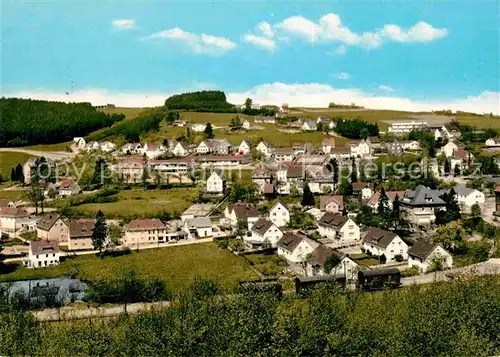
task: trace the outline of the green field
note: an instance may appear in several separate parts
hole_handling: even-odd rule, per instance
[[[39,145],[23,147],[25,149],[27,149],[39,151],[59,151],[63,152],[68,150],[65,150],[73,143],[71,142],[63,142],[65,143],[49,144],[43,145]]]
[[[7,190],[9,191],[4,190],[0,190],[0,199],[7,199],[15,201],[22,199],[25,193],[25,191],[23,190]]]
[[[252,280],[258,278],[244,261],[236,257],[226,250],[219,249],[214,243],[202,243],[175,247],[175,246],[159,249],[151,249],[132,253],[128,255],[117,257],[108,257],[101,259],[93,255],[83,255],[68,260],[57,266],[38,269],[31,269],[20,267],[10,273],[1,275],[0,280],[19,280],[47,278],[75,275],[80,279],[87,281],[110,280],[118,278],[126,271],[131,269],[143,276],[160,279],[165,282],[170,292],[177,292],[188,286],[197,277],[216,280],[226,287],[233,287],[239,280]]]
[[[196,196],[196,188],[173,188],[171,189],[163,189],[145,190],[139,189],[123,190],[117,194],[119,201],[107,203],[99,203],[85,204],[75,207],[76,211],[83,213],[89,213],[94,214],[100,209],[107,217],[149,217],[156,214],[160,214],[165,211],[181,213],[190,206],[192,201]]]
[[[22,165],[32,156],[24,153],[12,152],[0,152],[0,174],[4,180],[6,179],[10,179],[11,169],[19,163]]]
[[[257,253],[253,254],[247,254],[243,256],[254,268],[263,274],[267,276],[271,276],[280,275],[286,267],[287,265],[286,261],[285,261],[275,254],[260,254]]]

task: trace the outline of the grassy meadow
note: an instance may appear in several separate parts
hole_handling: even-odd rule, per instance
[[[63,152],[68,150],[65,150],[73,143],[71,142],[66,142],[62,143],[52,144],[41,145],[37,145],[24,147],[24,149],[26,149],[38,151],[59,151]]]
[[[258,277],[249,267],[244,260],[239,259],[226,250],[219,249],[213,242],[156,249],[149,249],[118,257],[106,257],[101,259],[93,255],[82,255],[65,261],[57,266],[38,269],[29,269],[20,266],[11,273],[0,275],[0,281],[49,278],[73,275],[85,281],[103,281],[116,279],[129,270],[133,270],[144,277],[157,278],[165,282],[170,292],[178,292],[189,286],[196,277],[215,280],[227,287],[234,287],[238,281],[258,279]]]
[[[17,166],[18,162],[22,165],[32,156],[24,153],[14,152],[0,152],[0,174],[4,180],[6,179],[10,179],[11,169]]]
[[[108,217],[149,217],[166,211],[171,213],[176,212],[181,213],[190,206],[192,201],[196,196],[196,188],[172,188],[170,189],[156,189],[150,190],[134,189],[121,191],[116,195],[118,202],[100,203],[93,203],[85,204],[74,207],[77,212],[88,214],[95,214],[99,209]]]

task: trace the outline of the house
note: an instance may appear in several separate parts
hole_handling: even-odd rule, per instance
[[[73,142],[77,150],[81,150],[85,148],[86,144],[86,142],[84,138],[82,137],[74,137],[73,140]]]
[[[293,153],[296,155],[302,155],[308,153],[312,153],[314,150],[314,146],[309,142],[295,142],[292,146]]]
[[[265,218],[260,218],[253,224],[250,231],[251,235],[249,236],[244,236],[243,239],[246,243],[252,246],[261,246],[276,247],[278,242],[281,238],[283,236],[283,232],[278,228],[278,226],[271,221]]]
[[[61,219],[59,215],[54,213],[50,213],[43,216],[38,220],[36,226],[37,234],[37,238],[42,240],[53,241],[57,241],[61,245],[68,245],[69,227],[67,223]]]
[[[316,208],[312,208],[304,212],[308,214],[309,214],[317,221],[321,218],[324,213],[320,209]]]
[[[445,250],[440,244],[433,243],[425,239],[421,239],[408,250],[408,267],[417,267],[421,273],[425,273],[439,261],[442,268],[445,269],[451,268],[453,264],[453,259],[450,253]]]
[[[271,170],[263,164],[259,164],[252,172],[252,182],[258,186],[261,193],[264,193],[265,186],[269,184],[272,184],[273,176]]]
[[[175,120],[173,123],[173,125],[179,127],[183,127],[187,125],[189,123],[185,120]]]
[[[54,161],[50,159],[46,158],[39,158],[31,157],[24,163],[23,167],[24,183],[28,185],[36,175],[40,176],[41,172],[45,170],[41,170],[42,166],[44,169],[46,168],[49,173],[53,173],[56,165]],[[39,177],[40,179],[44,179],[44,177]]]
[[[286,232],[282,237],[277,244],[278,249],[277,254],[288,261],[292,263],[303,263],[314,250],[321,245],[320,243],[299,233]]]
[[[307,131],[315,131],[317,130],[317,126],[315,122],[311,120],[307,120],[303,122],[302,126],[302,130]]]
[[[397,156],[401,155],[404,151],[403,147],[400,141],[392,141],[394,142],[389,142],[385,143],[385,148],[387,151],[389,155]]]
[[[348,217],[327,212],[321,218],[318,222],[318,232],[323,237],[336,240],[336,242],[342,245],[355,243],[360,241],[360,229],[354,221]]]
[[[346,255],[339,252],[324,245],[320,245],[312,252],[306,264],[306,276],[320,276],[327,275],[344,276],[349,281],[357,280],[357,272],[361,270],[360,266]]]
[[[239,155],[247,155],[251,153],[251,143],[247,140],[243,140],[240,144],[238,148],[238,151]]]
[[[442,153],[448,158],[453,156],[455,150],[456,150],[460,147],[453,141],[448,141],[448,143],[442,147],[441,146],[440,152]]]
[[[116,150],[116,145],[113,143],[109,141],[106,141],[99,144],[100,150],[104,152],[112,152]]]
[[[15,205],[14,201],[7,199],[0,199],[0,210],[4,208],[11,207],[16,207],[16,203]]]
[[[372,150],[381,148],[381,142],[379,137],[377,136],[369,136],[366,140],[366,142],[370,147]]]
[[[248,130],[252,129],[251,128],[251,124],[249,120],[244,120],[242,124],[243,129]]]
[[[196,217],[198,218],[186,219],[184,222],[183,230],[188,233],[188,238],[197,238],[208,237],[212,236],[212,223],[209,217]]]
[[[267,158],[271,157],[273,150],[273,149],[272,145],[268,142],[263,140],[258,144],[256,148],[257,152],[261,153],[265,158]]]
[[[100,144],[98,142],[94,141],[89,141],[85,146],[85,150],[88,151],[95,151],[100,149]]]
[[[38,241],[31,241],[29,245],[29,251],[27,260],[26,265],[31,268],[37,268],[51,266],[56,265],[60,263],[60,253],[59,246],[57,241],[52,241],[40,240]]]
[[[246,204],[236,203],[227,206],[224,211],[224,217],[221,221],[221,225],[228,225],[236,229],[238,222],[243,221],[247,222],[249,231],[252,226],[261,216],[260,212],[254,208]]]
[[[330,154],[333,148],[335,148],[336,142],[334,138],[331,138],[325,137],[322,142],[322,152],[325,154]]]
[[[181,221],[183,222],[187,219],[195,218],[200,217],[205,217],[209,215],[216,207],[216,205],[214,204],[201,204],[197,203],[199,204],[194,204],[192,205],[182,213],[181,217]]]
[[[343,196],[339,195],[329,195],[327,196],[320,196],[320,210],[323,212],[327,212],[335,214],[342,214],[344,207],[344,205]]]
[[[362,200],[367,200],[371,197],[372,197],[374,191],[374,187],[373,183],[355,182],[353,184],[352,182],[353,192],[355,195],[360,194]]]
[[[207,167],[224,169],[225,168],[235,167],[247,164],[251,162],[251,156],[226,155],[207,155],[205,156],[200,156],[195,159],[201,168],[209,168]]]
[[[281,113],[288,113],[289,111],[289,105],[286,103],[284,103],[280,106],[279,111]]]
[[[364,140],[359,141],[361,142],[351,142],[346,144],[346,145],[350,150],[351,156],[358,157],[362,157],[370,155],[371,151],[371,149],[367,142]]]
[[[466,212],[470,212],[471,208],[475,203],[481,206],[485,204],[485,197],[484,193],[478,190],[474,189],[461,185],[457,185],[453,187],[453,189],[456,195],[455,197],[459,206],[460,206],[461,210]]]
[[[500,147],[500,137],[496,137],[494,138],[490,138],[485,141],[485,146],[490,147]]]
[[[305,172],[307,179],[308,185],[311,191],[316,194],[322,194],[332,192],[334,188],[333,181],[333,173],[326,167],[322,165],[308,165],[307,161],[302,164],[296,163],[296,166],[302,165],[300,166],[306,167]],[[323,154],[320,156],[324,158]]]
[[[35,227],[32,228],[31,226],[33,218],[30,217],[29,213],[25,210],[20,208],[14,207],[6,207],[1,209],[0,210],[0,232],[15,232],[20,230],[34,230]],[[34,224],[36,224],[36,220]]]
[[[405,193],[405,191],[387,191],[385,192],[388,198],[388,208],[392,210],[393,203],[397,195],[399,201],[400,200],[401,200]],[[380,196],[380,192],[376,192],[371,196],[366,204],[370,207],[375,211],[377,210]]]
[[[69,231],[68,246],[68,250],[92,250],[93,248],[92,236],[95,224],[95,219],[81,219],[79,220],[72,220],[68,222]]]
[[[204,132],[206,128],[206,124],[192,124],[190,127],[190,129],[194,132]]]
[[[140,248],[141,246],[162,243],[166,242],[168,239],[166,238],[167,228],[165,224],[158,218],[152,218],[148,219],[134,219],[124,226],[124,236],[122,241],[125,246],[132,248]]]
[[[330,149],[330,157],[335,159],[339,161],[346,160],[347,160],[352,157],[351,156],[351,149],[347,147],[335,147]]]
[[[172,151],[172,153],[176,156],[186,156],[197,146],[186,142],[177,142],[174,147]]]
[[[275,117],[267,116],[258,116],[260,117],[255,117],[254,122],[257,123],[275,124],[276,122],[276,121]]]
[[[80,187],[76,181],[72,179],[68,179],[61,181],[56,184],[56,188],[60,197],[67,197],[79,194],[81,192],[81,188]]]
[[[166,150],[163,146],[153,142],[146,142],[142,147],[142,151],[141,153],[146,155],[148,159],[154,159],[163,154]]]
[[[402,141],[400,142],[401,146],[404,151],[410,150],[411,151],[416,151],[421,149],[421,147],[418,141],[412,140],[414,141]]]
[[[115,164],[111,167],[112,171],[116,173],[123,178],[123,182],[128,183],[136,183],[141,182],[144,170],[146,166],[144,158],[141,156],[128,156],[121,159]]]
[[[273,157],[275,161],[280,162],[290,162],[294,160],[295,156],[293,149],[294,148],[288,147],[282,147],[278,148],[273,149]]]
[[[403,260],[408,260],[408,246],[396,233],[378,228],[371,228],[363,239],[363,247],[365,251],[375,256],[385,256],[387,262],[395,261],[397,254],[401,256]]]
[[[436,211],[446,206],[446,204],[440,196],[441,196],[443,192],[438,190],[433,190],[422,185],[418,185],[414,190],[407,190],[400,201],[401,207],[403,209],[408,213],[408,218],[413,224],[420,225],[428,225],[435,221],[436,216],[435,215]]]
[[[208,139],[203,141],[198,145],[196,149],[196,153],[201,154],[207,154],[211,153],[212,154],[227,155],[231,146],[229,142],[225,139],[221,140],[212,139]]]
[[[250,105],[250,109],[258,110],[262,108],[261,107],[260,104],[256,103],[251,103]],[[244,104],[240,106],[240,109],[243,110],[247,109],[247,105],[245,104]]]
[[[219,194],[224,192],[226,184],[226,181],[225,176],[223,171],[219,171],[213,170],[206,182],[206,190],[208,193],[212,193]]]
[[[269,211],[269,219],[278,227],[283,227],[287,225],[290,221],[290,213],[286,206],[282,203],[281,202],[277,202]]]

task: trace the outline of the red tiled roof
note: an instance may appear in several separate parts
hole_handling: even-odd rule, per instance
[[[373,189],[373,185],[372,183],[358,182],[354,182],[352,185],[354,190],[358,190],[357,191],[361,190],[366,187]]]
[[[33,255],[42,254],[47,254],[58,253],[59,251],[59,246],[57,241],[38,240],[40,241],[31,241],[30,244],[30,248],[31,252]]]
[[[324,138],[322,142],[322,145],[325,146],[335,146],[336,144],[336,142],[334,138]]]
[[[404,195],[405,191],[386,191],[386,195],[387,195],[389,200],[392,201],[394,201],[396,196],[396,194],[400,200]],[[375,192],[370,198],[367,203],[367,205],[377,205],[380,196],[380,192]]]
[[[25,210],[15,207],[6,207],[2,209],[0,209],[0,216],[9,217],[25,217],[29,215],[29,213]]]
[[[331,202],[335,202],[339,205],[339,209],[342,210],[343,210],[343,196],[339,195],[330,195],[328,196],[320,196],[320,210],[325,210],[326,206]]]

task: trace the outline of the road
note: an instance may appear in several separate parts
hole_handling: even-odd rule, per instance
[[[0,152],[14,152],[23,153],[28,155],[42,157],[42,156],[55,161],[68,159],[74,157],[75,153],[70,152],[48,151],[41,151],[11,147],[13,148],[0,148]]]

